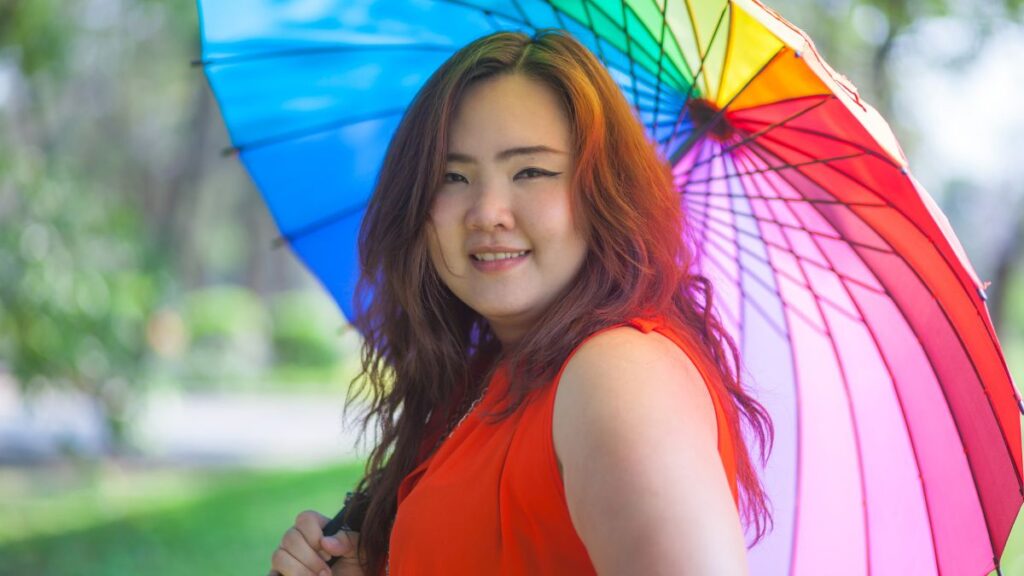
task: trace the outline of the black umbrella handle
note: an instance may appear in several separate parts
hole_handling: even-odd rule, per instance
[[[366,494],[350,492],[346,495],[344,507],[322,528],[323,536],[333,536],[341,531],[359,532],[366,514],[370,499]],[[328,566],[333,566],[340,557],[332,556],[327,562]]]

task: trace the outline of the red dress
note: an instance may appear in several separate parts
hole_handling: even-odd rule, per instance
[[[571,575],[596,573],[585,548],[572,525],[553,445],[552,424],[555,389],[571,353],[551,383],[533,393],[512,416],[495,425],[481,419],[480,407],[492,412],[507,384],[503,368],[499,367],[477,409],[473,410],[431,457],[415,468],[401,483],[398,493],[398,509],[390,539],[389,570],[392,576],[425,575]],[[736,504],[738,500],[733,446],[722,408],[713,388],[709,386],[718,424],[718,449]],[[670,338],[692,358],[707,383],[710,374],[687,349],[688,344],[663,323],[636,318],[628,324],[644,332],[654,330]]]

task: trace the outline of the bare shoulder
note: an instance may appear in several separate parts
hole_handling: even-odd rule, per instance
[[[673,370],[681,377],[684,373],[699,377],[699,373],[689,356],[667,337],[655,331],[645,333],[631,327],[623,326],[608,330],[594,336],[583,343],[566,368],[566,372],[577,372],[593,370],[600,372],[606,369],[625,368],[653,368],[661,370]]]
[[[599,573],[692,574],[746,574],[744,542],[737,511],[717,446],[717,421],[710,392],[694,362],[673,341],[656,332],[645,333],[628,327],[607,330],[587,340],[567,363],[556,393],[551,435],[560,467],[568,512]]]
[[[558,446],[559,428],[579,430],[589,422],[584,418],[605,415],[619,420],[646,415],[640,411],[650,410],[649,417],[661,415],[691,422],[690,432],[702,433],[703,439],[717,442],[717,424],[710,393],[699,370],[690,357],[666,336],[654,331],[645,333],[630,327],[618,327],[601,333],[584,342],[569,361],[562,375],[555,401],[556,453]],[[648,425],[657,428],[661,423],[644,418]]]

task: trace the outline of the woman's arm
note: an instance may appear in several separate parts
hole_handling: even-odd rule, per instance
[[[657,332],[642,333],[630,328],[616,328],[593,337],[576,352],[563,373],[554,405],[553,438],[561,469],[571,519],[599,574],[748,575],[745,543],[740,522],[717,447],[717,423],[710,393],[690,358],[671,341]]]

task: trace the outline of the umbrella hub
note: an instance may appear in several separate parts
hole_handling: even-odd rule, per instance
[[[700,133],[705,134],[720,141],[730,140],[736,130],[728,121],[724,110],[719,108],[709,100],[693,98],[687,101],[687,107],[696,130]]]

